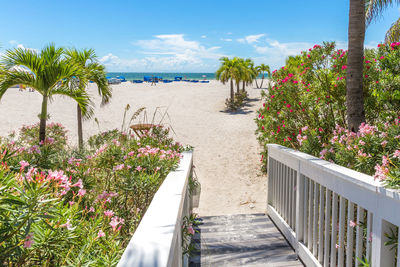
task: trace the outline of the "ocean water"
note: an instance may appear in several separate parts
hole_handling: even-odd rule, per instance
[[[127,80],[143,80],[144,76],[148,76],[161,77],[164,79],[168,79],[173,80],[176,76],[180,76],[187,79],[194,79],[201,80],[205,79],[210,80],[214,80],[215,78],[215,73],[156,73],[158,72],[150,73],[128,72],[109,72],[106,77],[115,78],[118,76],[123,76]]]

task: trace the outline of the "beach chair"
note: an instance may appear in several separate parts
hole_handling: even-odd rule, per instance
[[[130,127],[133,131],[136,136],[140,139],[141,138],[149,132],[155,125],[153,124],[133,124],[135,125],[131,125]]]

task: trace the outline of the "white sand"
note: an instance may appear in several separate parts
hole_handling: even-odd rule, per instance
[[[208,84],[197,84],[182,82],[176,82],[154,86],[147,84],[133,84],[128,82],[113,86],[113,98],[107,106],[100,108],[95,85],[90,84],[89,91],[97,105],[94,117],[98,118],[101,130],[120,128],[125,106],[130,103],[131,113],[141,107],[146,107],[149,122],[156,107],[163,107],[162,111],[168,110],[169,119],[163,121],[171,125],[176,134],[175,139],[184,144],[189,144],[195,147],[194,159],[195,169],[202,187],[200,206],[197,212],[201,215],[213,215],[264,212],[266,207],[266,177],[260,173],[259,148],[254,132],[256,128],[254,120],[256,116],[256,110],[261,106],[260,97],[260,89],[248,89],[251,100],[242,112],[234,113],[224,112],[224,103],[229,94],[229,87],[216,81],[212,81]],[[0,135],[4,135],[19,128],[24,124],[29,125],[37,122],[41,106],[41,97],[38,93],[20,92],[16,88],[12,88],[4,95],[0,105],[0,118],[1,124]],[[72,144],[77,144],[76,123],[76,105],[71,99],[57,96],[49,106],[50,121],[59,122],[66,126],[69,130],[69,137]],[[93,119],[83,124],[85,138],[100,131]]]

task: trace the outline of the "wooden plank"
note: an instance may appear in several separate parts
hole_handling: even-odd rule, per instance
[[[305,179],[298,170],[296,173],[296,189],[295,191],[296,195],[295,216],[296,221],[295,230],[296,234],[297,242],[304,242],[304,219],[305,215],[304,202],[304,181]]]
[[[293,170],[293,185],[292,196],[293,194],[292,201],[292,217],[293,229],[296,229],[296,213],[297,205],[296,207],[297,197],[297,190],[300,190],[298,189],[297,180],[297,171],[295,170]]]
[[[325,226],[324,220],[325,196],[325,188],[322,186],[320,186],[320,197],[319,216],[319,225],[318,244],[318,260],[322,265],[323,261],[324,253],[323,254],[324,246],[324,239],[323,241],[324,235],[324,224]]]
[[[325,215],[325,231],[324,250],[324,265],[325,267],[329,267],[330,263],[329,259],[330,259],[330,253],[329,247],[330,243],[330,239],[331,219],[331,191],[328,189],[326,189],[325,198],[326,198]]]
[[[361,226],[364,222],[364,209],[359,205],[357,205],[357,221],[356,238],[355,240],[356,244],[355,259],[355,266],[359,266],[360,264],[359,258],[361,260],[362,260],[363,244],[364,240],[363,239],[363,229]]]
[[[332,266],[336,266],[337,254],[337,247],[336,249],[337,241],[337,229],[338,217],[338,196],[337,194],[333,192],[332,203],[332,225],[331,244],[331,260],[330,265]]]
[[[338,253],[338,261],[337,266],[339,267],[343,267],[344,265],[344,256],[345,238],[344,240],[345,235],[346,223],[345,219],[346,209],[346,199],[341,196],[340,197],[339,217],[339,241],[338,246],[339,244]]]
[[[313,227],[312,229],[313,223],[313,205],[314,201],[313,196],[314,196],[313,191],[313,182],[310,178],[309,181],[309,203],[308,211],[309,209],[308,227],[308,246],[307,246],[310,251],[312,251],[313,239],[312,240]]]
[[[319,184],[315,183],[314,184],[314,198],[313,213],[314,211],[313,218],[313,240],[312,251],[314,256],[317,257],[318,249],[317,241],[318,235],[318,221],[319,215],[318,217],[319,203]]]
[[[309,198],[308,200],[309,194],[309,179],[306,177],[302,175],[302,176],[304,180],[304,207],[304,217],[303,224],[304,228],[303,233],[304,244],[307,245],[308,243],[308,219],[309,215],[308,204]]]
[[[372,212],[368,211],[367,220],[367,234],[366,251],[366,257],[368,260],[369,262],[371,259],[371,247],[372,229],[372,224],[373,216]]]
[[[354,246],[353,242],[354,238],[354,205],[355,204],[350,201],[348,203],[348,210],[347,229],[347,236],[346,255],[346,267],[352,267],[353,265],[353,254]]]

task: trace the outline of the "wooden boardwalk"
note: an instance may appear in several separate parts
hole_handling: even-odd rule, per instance
[[[193,241],[198,249],[198,252],[190,258],[190,267],[207,266],[213,267],[218,266],[227,266],[231,267],[236,266],[277,266],[304,266],[297,258],[296,254],[270,219],[264,214],[242,214],[240,215],[214,216],[202,217]]]

